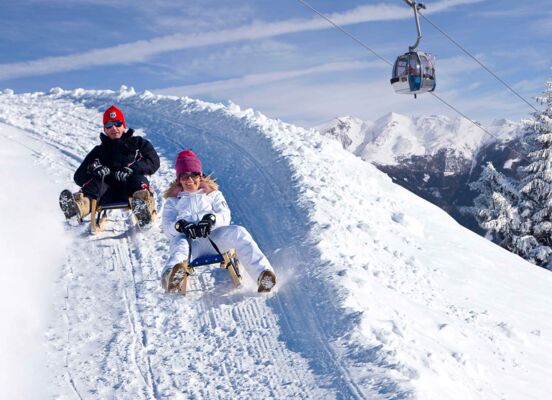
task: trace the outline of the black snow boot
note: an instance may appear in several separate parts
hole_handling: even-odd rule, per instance
[[[61,209],[64,214],[66,219],[70,219],[78,214],[78,207],[74,198],[73,194],[68,190],[63,190],[59,197],[59,204]]]

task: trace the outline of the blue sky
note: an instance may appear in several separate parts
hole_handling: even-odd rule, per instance
[[[122,84],[137,89],[226,103],[230,100],[244,108],[251,107],[269,116],[306,126],[312,126],[342,115],[351,115],[372,121],[392,111],[410,115],[431,114],[458,115],[427,93],[416,98],[394,93],[389,83],[391,67],[315,14],[298,0],[188,0],[184,1],[164,0],[0,0],[0,87],[22,92],[47,91],[52,87],[118,90]],[[436,0],[426,2],[425,16],[460,43],[530,102],[543,91],[552,71],[552,0],[519,1],[509,0]],[[437,59],[437,94],[472,118],[488,123],[495,118],[521,119],[533,110],[504,87],[421,17],[423,39],[418,49],[433,53]],[[391,63],[416,40],[413,12],[402,0],[356,1],[305,0]]]

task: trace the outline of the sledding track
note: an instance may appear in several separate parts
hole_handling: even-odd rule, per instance
[[[52,345],[64,354],[64,372],[58,374],[56,385],[60,395],[70,398],[117,398],[140,399],[163,398],[335,398],[333,390],[319,387],[319,379],[309,367],[309,361],[288,348],[280,328],[282,313],[293,313],[293,305],[285,311],[277,293],[267,296],[256,294],[251,280],[245,289],[235,290],[226,271],[215,268],[199,269],[190,282],[191,290],[187,298],[165,295],[159,288],[158,273],[168,248],[158,224],[146,232],[139,232],[125,213],[114,211],[112,220],[105,232],[93,238],[89,235],[87,226],[66,226],[75,239],[62,270],[59,285],[64,287],[65,298],[58,302],[64,323],[52,337]],[[85,135],[74,143],[60,143],[55,136],[41,137],[34,128],[28,132],[49,146],[60,157],[49,167],[65,178],[71,174],[83,150],[96,142]],[[238,145],[233,145],[233,151],[242,153],[244,163],[259,171],[260,178],[266,182],[271,176],[264,175],[257,161]],[[251,205],[240,203],[234,210],[234,216],[246,221]],[[61,121],[51,115],[43,117],[51,124],[43,129],[54,132]],[[240,193],[225,190],[229,201]],[[162,177],[156,183],[158,188],[166,185],[167,180]],[[221,142],[222,138],[210,138],[211,142]],[[278,197],[274,189],[270,196]],[[279,243],[286,239],[278,236]],[[322,382],[327,386],[327,378]]]
[[[65,345],[66,379],[78,397],[151,399],[156,398],[242,398],[318,398],[316,388],[304,360],[288,350],[278,338],[278,319],[266,304],[266,299],[247,289],[235,292],[226,271],[215,269],[198,270],[191,280],[189,298],[163,295],[158,288],[156,272],[152,269],[153,277],[140,273],[137,265],[148,271],[150,266],[142,261],[149,250],[144,237],[121,216],[102,237],[89,239],[84,227],[68,228],[82,233],[76,241],[74,251],[81,256],[77,259],[69,256],[65,267],[79,272],[67,272],[64,277],[67,290],[65,315],[67,332]],[[91,257],[82,258],[87,252]],[[112,294],[103,298],[102,293]]]
[[[371,398],[365,387],[362,391],[349,373],[347,363],[331,343],[349,327],[329,298],[320,303],[321,294],[330,290],[313,275],[313,269],[321,264],[314,246],[306,238],[307,230],[296,229],[308,225],[305,208],[298,201],[298,189],[291,184],[291,172],[272,143],[254,128],[233,117],[206,111],[175,117],[174,100],[145,105],[141,99],[131,98],[121,103],[128,119],[146,130],[147,136],[168,160],[184,147],[200,149],[204,162],[218,179],[233,211],[233,220],[249,229],[276,268],[279,280],[277,291],[267,296],[257,294],[250,278],[243,289],[235,290],[226,271],[215,268],[198,268],[190,282],[191,290],[186,298],[165,295],[159,288],[159,272],[169,248],[157,222],[148,232],[139,231],[124,212],[115,211],[106,231],[96,237],[90,237],[87,226],[66,226],[75,239],[59,278],[66,297],[58,303],[64,320],[52,337],[52,347],[63,354],[64,366],[55,383],[59,394],[71,398],[159,399],[164,398],[245,398],[304,398]],[[34,107],[45,114],[32,117],[45,125],[28,124],[21,104],[21,122],[16,123],[57,153],[49,168],[57,174],[60,188],[66,187],[80,159],[98,140],[90,134],[99,110],[116,100],[92,98],[84,105],[70,100],[57,100],[79,117],[71,120],[68,113],[52,113],[52,107]],[[172,178],[171,162],[166,160],[153,180],[159,194]],[[38,103],[49,99],[36,98],[31,100]],[[75,131],[67,132],[68,127],[76,127]]]

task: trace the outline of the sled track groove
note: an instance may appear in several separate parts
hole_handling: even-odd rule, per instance
[[[144,329],[137,307],[138,302],[135,280],[132,267],[133,262],[129,249],[129,240],[106,237],[89,237],[87,224],[74,229],[81,232],[81,237],[75,240],[73,253],[69,255],[66,264],[66,277],[67,289],[65,318],[67,322],[66,367],[69,383],[78,398],[87,398],[91,396],[99,398],[110,398],[114,396],[118,398],[153,399],[158,397],[150,361],[144,343]],[[113,229],[127,229],[118,221],[113,221]],[[79,255],[89,254],[89,257],[73,257]],[[111,293],[118,294],[110,298]]]
[[[64,348],[65,355],[64,356],[65,359],[64,366],[67,376],[67,380],[70,387],[73,393],[81,400],[83,400],[83,398],[75,383],[71,370],[70,361],[70,347],[66,345]],[[70,317],[68,312],[70,295],[69,283],[66,279],[65,284],[65,294],[63,315],[67,330],[65,339],[68,344],[70,341],[70,328],[71,324]],[[73,272],[71,259],[71,255],[68,255],[66,263],[67,275],[72,276]]]
[[[118,280],[114,283],[123,300],[124,316],[120,316],[126,321],[127,329],[120,329],[114,332],[113,340],[117,343],[115,350],[115,357],[110,357],[106,360],[113,370],[123,370],[121,362],[132,365],[132,369],[137,372],[132,375],[142,380],[142,391],[144,398],[157,398],[153,375],[148,355],[143,342],[143,332],[141,318],[137,310],[136,281],[134,275],[134,263],[130,251],[131,241],[127,238],[121,239],[105,239],[109,245],[104,248],[103,260],[111,260],[111,268],[117,275]],[[118,221],[113,221],[113,229],[121,229],[129,232],[133,229]],[[121,379],[136,379],[122,376]]]
[[[124,283],[126,277],[130,277],[132,285],[124,285],[123,291],[129,319],[133,334],[133,344],[139,343],[140,348],[140,352],[133,351],[135,364],[143,378],[144,382],[150,390],[148,394],[154,398],[158,398],[157,390],[149,356],[146,348],[144,327],[141,315],[137,309],[138,303],[136,272],[135,266],[139,264],[138,260],[133,256],[131,249],[131,244],[136,245],[135,240],[130,240],[126,239],[126,248],[125,258],[128,262],[128,268],[124,268],[124,263],[118,264],[125,273],[122,277]],[[144,364],[145,373],[141,370],[140,364]],[[126,227],[128,233],[134,229]],[[130,295],[126,295],[127,289]],[[140,360],[138,358],[139,354]]]
[[[220,379],[217,390],[207,388],[199,393],[200,397],[209,395],[218,398],[232,398],[236,395],[240,398],[312,398],[310,388],[296,381],[297,376],[293,368],[294,360],[289,358],[289,353],[282,342],[268,332],[278,331],[277,319],[269,313],[262,297],[253,295],[238,297],[242,292],[238,290],[235,301],[231,305],[211,297],[219,294],[207,294],[214,288],[213,281],[206,272],[197,276],[192,276],[190,281],[191,293],[198,291],[199,299],[195,299],[188,310],[193,326],[190,330],[209,336],[205,346],[190,352],[191,362],[202,364],[211,364],[214,368],[212,374]],[[298,385],[292,391],[286,390],[288,386]],[[205,349],[217,349],[214,353]],[[252,375],[250,370],[256,370]]]

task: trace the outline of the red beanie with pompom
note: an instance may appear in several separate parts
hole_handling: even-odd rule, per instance
[[[127,128],[125,121],[124,115],[122,111],[114,105],[112,105],[112,106],[105,110],[104,114],[103,115],[103,122],[104,126],[107,122],[114,121],[121,121],[123,124],[124,128]]]
[[[183,174],[188,173],[195,172],[203,174],[202,169],[202,165],[201,161],[192,150],[188,149],[183,151],[178,154],[176,161],[176,173],[177,179]]]

